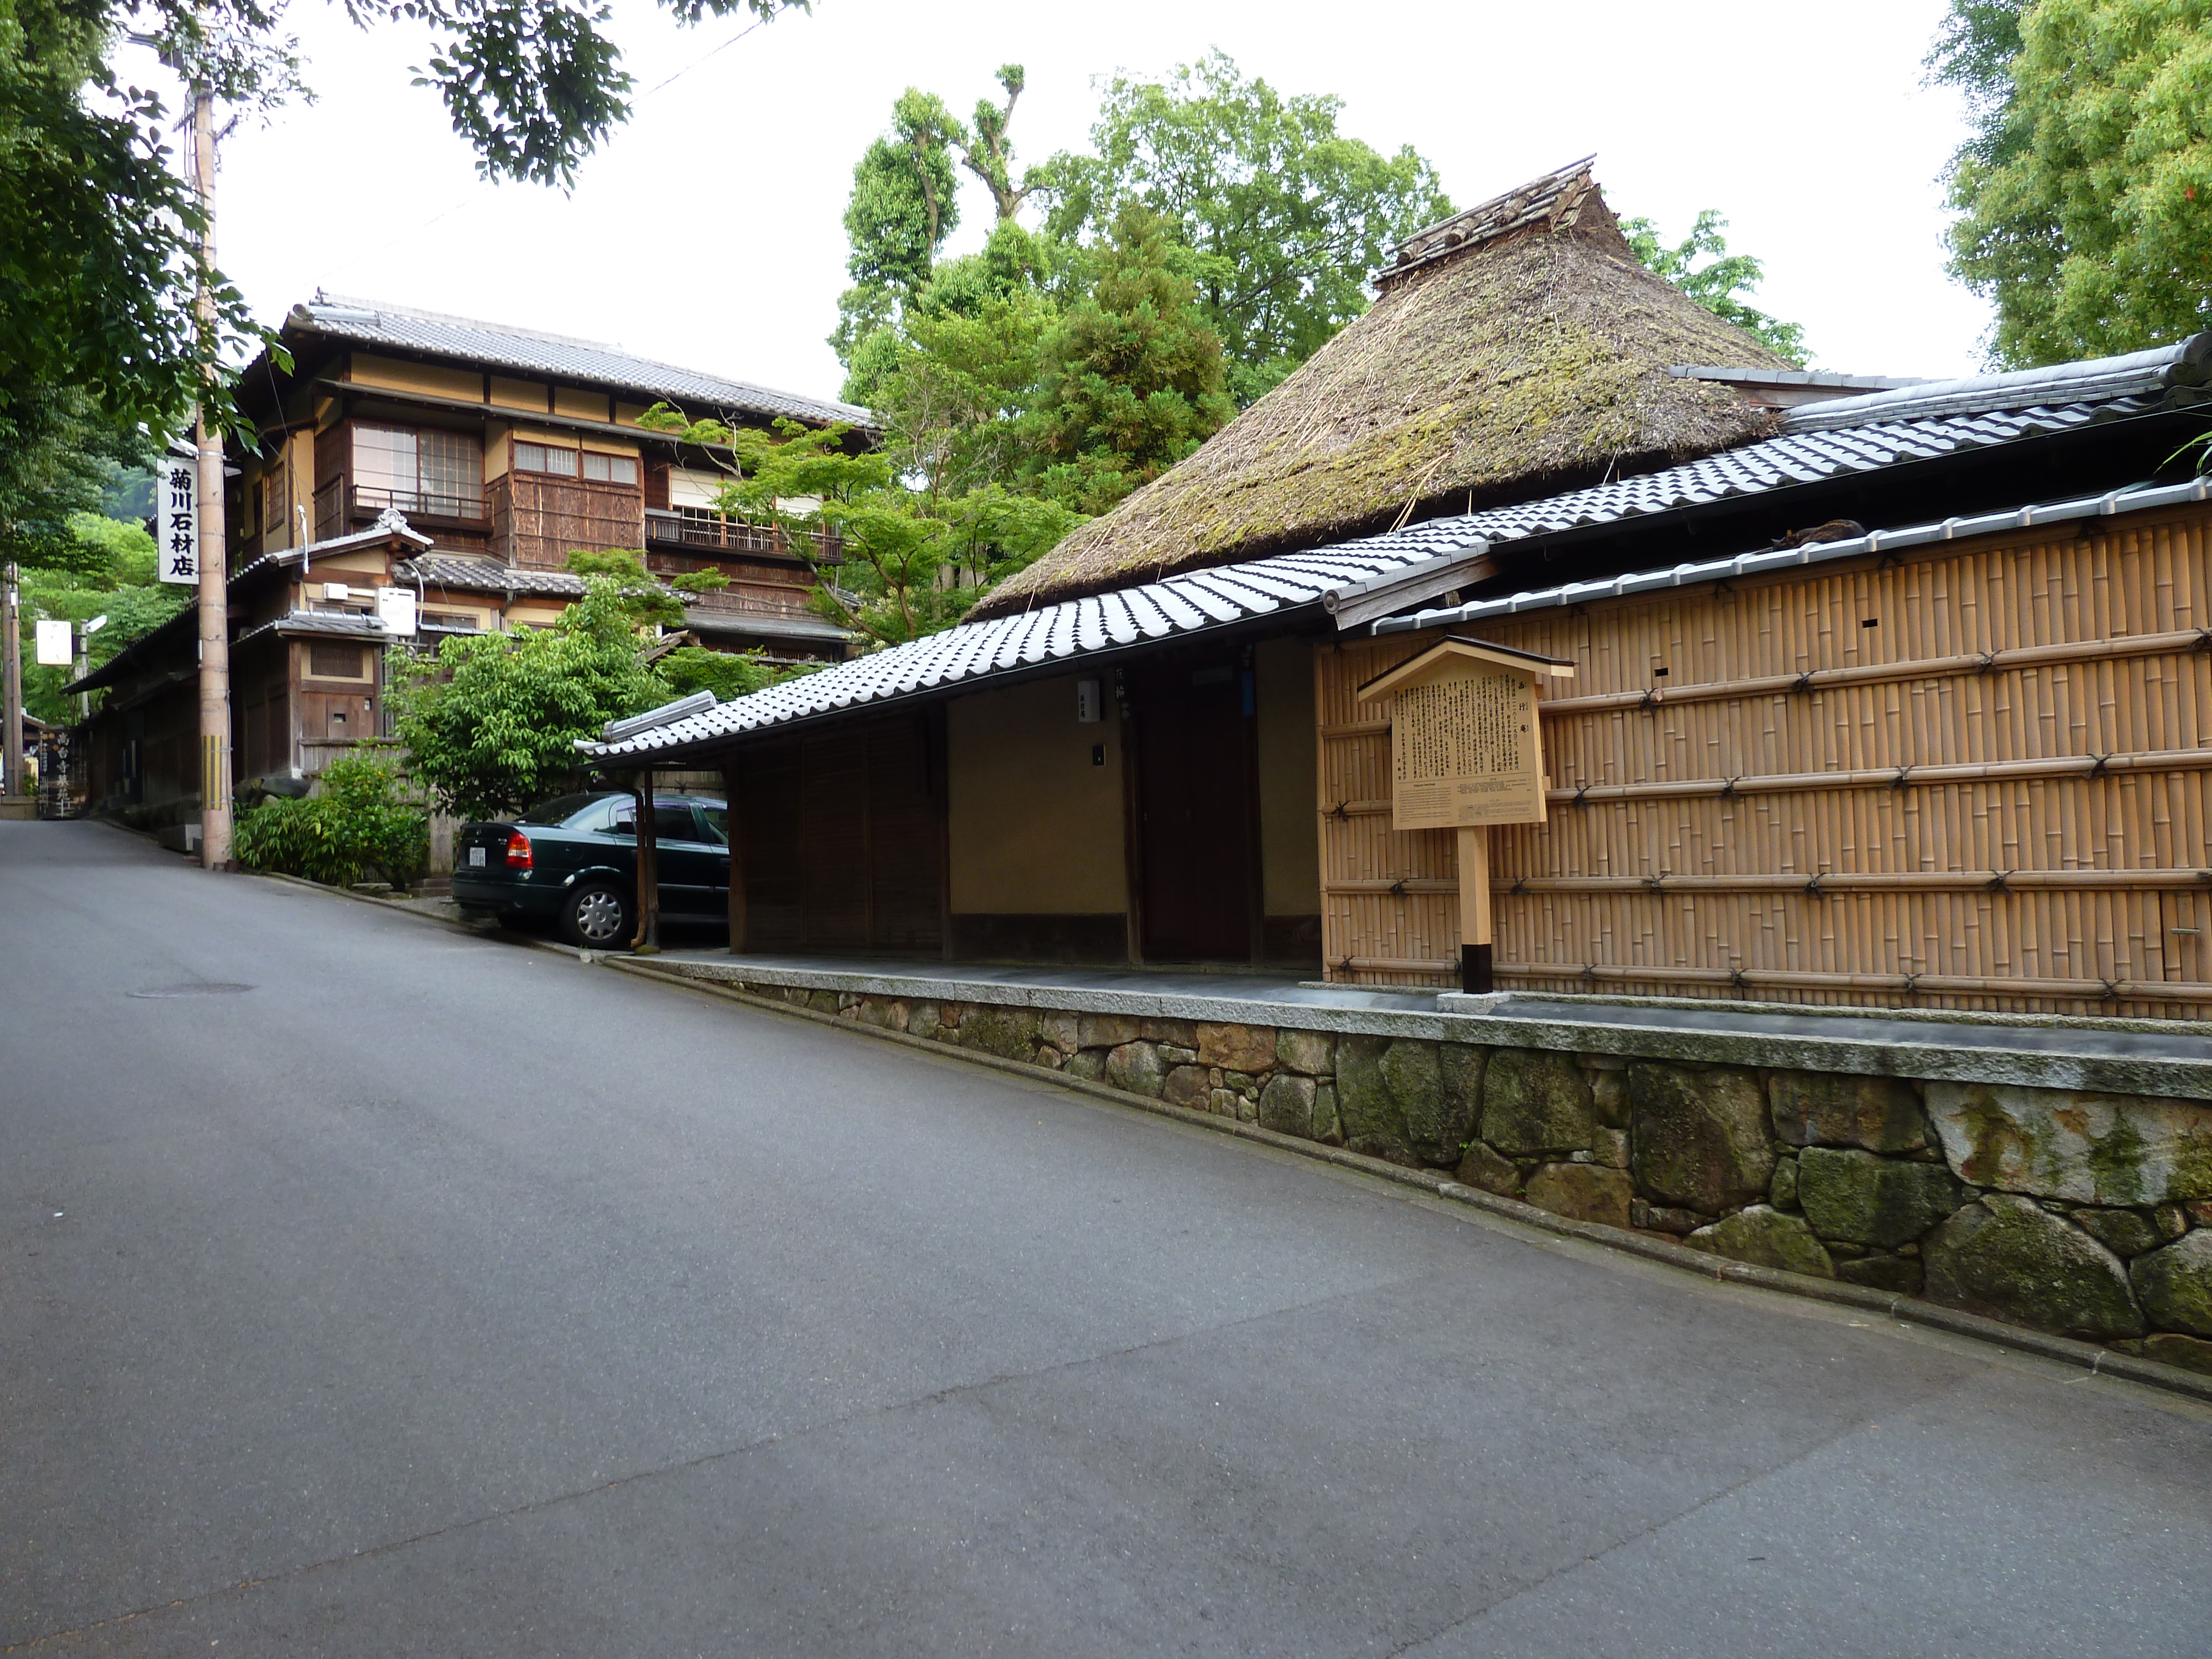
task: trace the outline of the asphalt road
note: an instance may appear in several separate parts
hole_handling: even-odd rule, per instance
[[[2212,1412],[2133,1385],[1554,1240],[1352,1175],[981,1070],[271,882],[215,876],[96,825],[0,824],[0,1642],[64,1654],[1073,1656],[1165,1653],[1465,1656],[2201,1655],[2212,1649]]]

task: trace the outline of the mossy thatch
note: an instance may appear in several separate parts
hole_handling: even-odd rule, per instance
[[[1639,264],[1583,162],[1425,231],[1401,247],[1375,305],[1285,381],[1188,458],[986,598],[971,614],[979,619],[1274,551],[1343,539],[1468,504],[1533,495],[1605,470],[1638,471],[1692,459],[1769,434],[1777,417],[1727,386],[1669,375],[1670,365],[1789,368],[1750,335],[1717,319]]]

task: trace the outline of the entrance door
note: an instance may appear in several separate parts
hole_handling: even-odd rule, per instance
[[[1139,846],[1142,951],[1148,961],[1249,961],[1253,958],[1252,878],[1256,866],[1249,783],[1250,740],[1246,672],[1232,664],[1183,661],[1151,665],[1132,675],[1132,710],[1137,729],[1136,762]]]

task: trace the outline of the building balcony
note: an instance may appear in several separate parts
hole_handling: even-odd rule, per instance
[[[712,555],[722,554],[799,559],[816,564],[836,564],[842,562],[842,538],[831,527],[794,531],[782,526],[760,524],[702,513],[647,508],[644,514],[647,550]]]
[[[491,530],[491,516],[482,492],[440,492],[360,484],[348,485],[341,478],[323,486],[314,495],[315,534],[318,539],[341,535],[389,510],[397,510],[411,524],[426,524],[483,533]]]

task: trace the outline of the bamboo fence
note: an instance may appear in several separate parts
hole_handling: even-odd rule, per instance
[[[1578,673],[1543,702],[1548,822],[1492,831],[1496,971],[1502,988],[2200,1018],[2212,1001],[2212,604],[2208,604],[2208,510],[2195,507],[2002,537],[1485,622],[1458,632],[1575,660]],[[1317,647],[1316,701],[1325,951],[1331,980],[1416,986],[1456,984],[1458,885],[1453,831],[1396,832],[1390,827],[1389,725],[1355,688],[1440,638],[1430,632]]]

